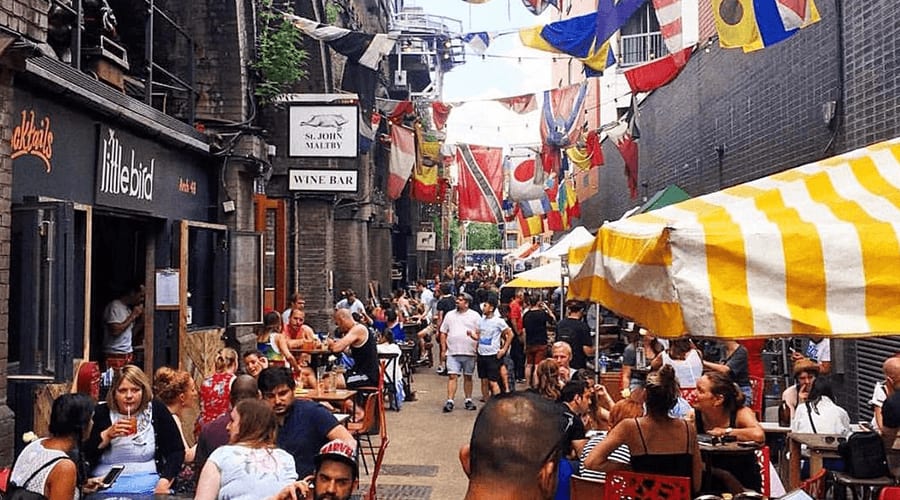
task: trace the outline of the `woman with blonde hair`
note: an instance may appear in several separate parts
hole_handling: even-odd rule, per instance
[[[250,500],[273,497],[298,478],[293,457],[275,445],[277,421],[274,411],[266,402],[254,399],[246,399],[239,402],[231,412],[231,421],[227,426],[230,444],[217,448],[209,457],[201,472],[195,499],[206,500],[225,498],[232,500]]]
[[[200,412],[195,429],[195,434],[199,434],[200,428],[224,414],[228,413],[230,408],[230,390],[238,364],[238,354],[233,348],[223,347],[217,351],[214,361],[215,373],[204,379],[200,387]]]
[[[98,404],[95,409],[91,434],[83,449],[93,476],[105,476],[113,465],[125,465],[124,472],[105,494],[170,494],[172,483],[182,468],[185,454],[183,441],[174,419],[164,403],[153,398],[150,380],[138,366],[125,365],[115,374],[105,403]]]

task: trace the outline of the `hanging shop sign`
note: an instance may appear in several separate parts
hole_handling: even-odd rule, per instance
[[[359,113],[357,105],[337,104],[295,104],[290,106],[288,116],[289,122],[288,126],[289,134],[288,156],[293,157],[333,157],[354,158],[358,154],[358,119]]]
[[[355,170],[333,170],[311,169],[289,169],[289,190],[294,191],[337,192],[357,192],[358,188],[358,172]]]
[[[431,231],[418,231],[417,234],[416,243],[416,247],[417,251],[434,251],[436,248],[436,233]]]

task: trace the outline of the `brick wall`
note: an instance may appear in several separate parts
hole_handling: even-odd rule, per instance
[[[0,5],[0,26],[6,27],[35,41],[46,41],[47,13],[47,0],[4,0]]]
[[[179,0],[172,0],[176,3],[191,7],[191,16],[204,21],[192,24],[190,29],[198,44],[195,55],[197,84],[200,94],[197,101],[197,117],[213,117],[224,120],[241,121],[246,118],[246,90],[249,53],[253,46],[253,17],[248,16],[247,9],[251,7],[251,1],[207,2],[190,2],[184,3]]]
[[[347,236],[336,230],[331,203],[325,200],[301,199],[296,205],[298,212],[297,223],[298,241],[298,252],[296,257],[300,280],[296,288],[306,297],[307,322],[318,331],[325,331],[330,323],[334,304],[331,293],[327,288],[329,272],[335,270],[337,259],[342,257],[347,260],[357,260],[350,252],[352,248],[347,245]],[[333,287],[339,288],[336,275]],[[363,295],[364,286],[356,291]]]
[[[0,59],[0,467],[9,465],[13,462],[14,425],[14,415],[8,404],[8,383],[7,379],[8,343],[9,277],[10,253],[12,162],[10,158],[9,140],[12,124],[11,110],[9,106],[12,101],[13,72],[3,67],[3,61]],[[19,33],[35,41],[44,41],[46,37],[47,15],[47,0],[11,0],[0,2],[0,25]]]
[[[9,273],[10,257],[12,169],[12,161],[10,157],[10,137],[12,126],[12,111],[10,107],[13,95],[12,86],[12,72],[0,67],[0,139],[0,201],[0,466],[11,465],[14,439],[14,416],[7,403],[8,387],[7,377],[8,349]]]

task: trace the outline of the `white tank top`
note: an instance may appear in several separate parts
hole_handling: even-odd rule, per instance
[[[33,473],[56,457],[64,457],[69,458],[67,454],[59,450],[50,449],[43,447],[44,438],[30,443],[25,447],[16,461],[10,479],[18,485],[36,493],[44,494],[47,480],[52,470],[60,461],[46,467],[35,475],[27,485],[23,484]],[[76,485],[74,496],[76,500],[80,498],[80,493]]]

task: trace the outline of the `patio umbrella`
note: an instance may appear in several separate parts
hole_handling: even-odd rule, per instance
[[[561,275],[560,260],[555,260],[548,264],[519,273],[515,275],[512,280],[502,285],[505,287],[530,288],[540,288],[559,287],[561,284]]]
[[[641,324],[661,336],[673,337],[685,334],[738,338],[760,335],[817,334],[840,336],[896,335],[900,330],[900,204],[900,142],[899,138],[604,225],[590,245],[571,249],[569,258],[572,275],[569,297],[593,300]]]

